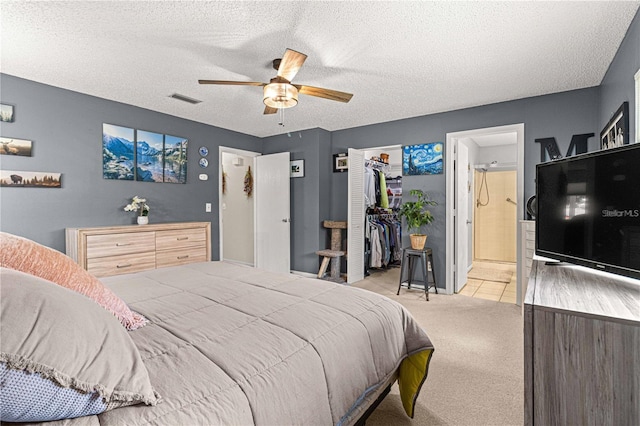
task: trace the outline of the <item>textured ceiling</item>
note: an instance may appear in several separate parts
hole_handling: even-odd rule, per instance
[[[638,8],[639,1],[569,2],[444,2],[317,2],[313,1],[279,2],[234,1],[230,2],[23,2],[0,2],[1,42],[0,72],[261,137],[319,127],[330,131],[492,103],[599,85]],[[284,112],[284,127],[278,126],[278,115],[263,116],[262,88],[247,86],[199,86],[198,79],[240,80],[268,82],[275,74],[270,61],[281,57],[286,47],[308,54],[308,59],[292,82],[354,93],[352,101],[347,104],[301,95],[297,106]],[[196,106],[168,97],[175,92],[204,101]]]

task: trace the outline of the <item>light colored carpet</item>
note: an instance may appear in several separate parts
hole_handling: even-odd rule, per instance
[[[381,273],[377,273],[353,285],[387,296],[399,302],[408,309],[428,334],[435,348],[427,379],[417,400],[414,420],[410,419],[404,412],[396,383],[390,393],[366,422],[367,426],[412,425],[522,425],[524,414],[523,388],[523,322],[520,306],[457,295],[430,294],[430,301],[426,302],[423,290],[401,290],[400,295],[396,296],[399,269],[394,269]]]
[[[467,277],[470,278],[481,280],[509,283],[512,277],[512,271],[500,271],[493,269],[488,269],[476,267],[473,267],[468,273]]]

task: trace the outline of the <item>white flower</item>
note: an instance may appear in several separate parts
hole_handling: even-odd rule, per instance
[[[132,202],[124,207],[124,211],[138,211],[140,216],[146,216],[150,210],[150,206],[146,204],[146,199],[136,196],[132,197]]]

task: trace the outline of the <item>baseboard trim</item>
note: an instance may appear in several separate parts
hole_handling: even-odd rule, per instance
[[[235,260],[227,259],[223,259],[224,263],[225,262],[242,265],[252,267],[254,267],[254,264],[252,263]]]
[[[309,278],[317,278],[317,275],[311,273],[300,271],[291,270],[290,273],[293,274]]]

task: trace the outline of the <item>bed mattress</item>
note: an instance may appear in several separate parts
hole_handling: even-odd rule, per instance
[[[413,404],[426,377],[433,346],[426,333],[400,304],[380,295],[352,287],[290,274],[279,274],[224,262],[206,262],[105,278],[101,280],[128,303],[131,308],[147,317],[150,324],[129,333],[139,350],[155,390],[161,397],[161,402],[155,406],[138,405],[119,408],[97,415],[64,421],[71,425],[221,424],[230,425],[269,425],[302,424],[306,425],[351,424],[359,418],[382,388],[399,376],[401,395],[408,415],[413,416]]]

